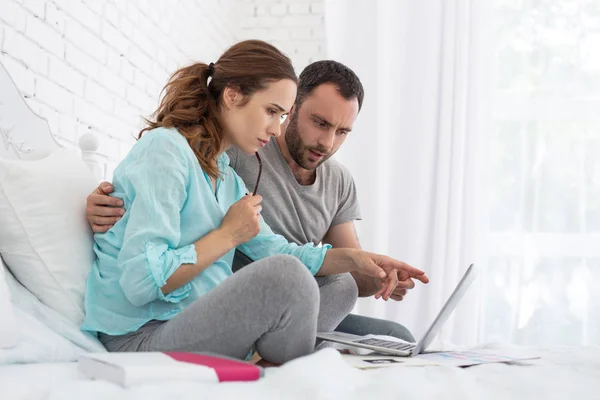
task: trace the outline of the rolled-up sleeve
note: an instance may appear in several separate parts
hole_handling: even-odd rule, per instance
[[[125,296],[132,305],[139,307],[156,300],[176,303],[187,297],[191,289],[190,282],[165,295],[161,290],[170,276],[183,264],[196,264],[197,257],[194,245],[190,244],[180,247],[180,214],[187,197],[189,171],[181,149],[168,137],[158,136],[152,138],[138,158],[128,165],[122,177],[126,200],[126,227],[123,244],[117,260],[122,272],[119,281]]]

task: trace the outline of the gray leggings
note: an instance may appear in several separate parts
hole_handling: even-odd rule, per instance
[[[201,297],[170,321],[151,321],[135,332],[119,336],[99,334],[99,338],[109,351],[179,351],[210,352],[243,359],[255,348],[265,360],[276,363],[283,363],[295,358],[309,354],[314,350],[317,331],[332,331],[353,308],[357,298],[357,290],[351,275],[345,274],[314,278],[303,264],[294,256],[276,255],[254,262],[231,276],[213,290]],[[321,300],[328,302],[327,312],[318,312]]]

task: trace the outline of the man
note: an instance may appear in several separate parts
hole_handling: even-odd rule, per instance
[[[354,227],[354,221],[361,218],[354,180],[346,169],[330,157],[338,150],[351,130],[362,105],[364,94],[362,84],[354,72],[342,64],[331,60],[314,62],[303,70],[300,76],[296,102],[282,128],[283,134],[271,140],[259,153],[262,163],[262,172],[257,191],[263,198],[262,216],[273,231],[300,245],[310,242],[331,244],[335,248],[361,248]],[[331,326],[332,320],[327,320],[334,303],[339,310],[339,302],[347,303],[349,311],[355,304],[357,287],[359,297],[381,297],[379,280],[357,273],[338,275],[325,285],[318,279],[321,292],[320,326]],[[335,320],[336,331],[360,335],[371,334],[388,335],[411,341],[415,340],[408,330],[398,323],[350,314],[339,323]],[[88,219],[95,232],[105,232],[122,213],[123,209],[104,207],[104,205],[120,206],[119,200],[103,195],[113,190],[108,183],[103,183],[88,199]],[[254,191],[259,169],[258,160],[232,147],[228,152],[230,164],[244,181],[250,191]],[[401,301],[408,290],[414,287],[414,281],[400,281],[391,296],[393,300]],[[251,261],[238,251],[233,267],[234,271]]]

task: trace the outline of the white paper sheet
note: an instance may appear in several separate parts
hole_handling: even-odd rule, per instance
[[[515,363],[540,358],[536,354],[521,352],[485,352],[463,351],[449,351],[447,352],[435,352],[423,354],[413,357],[402,357],[392,356],[374,352],[367,355],[360,355],[344,354],[343,358],[350,366],[360,369],[370,369],[399,366],[417,367],[428,366],[463,367],[494,363]]]

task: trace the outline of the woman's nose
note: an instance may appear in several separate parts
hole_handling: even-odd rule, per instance
[[[278,125],[268,127],[270,128],[268,132],[268,133],[270,136],[279,137],[281,134],[281,126],[280,124],[276,124]]]

